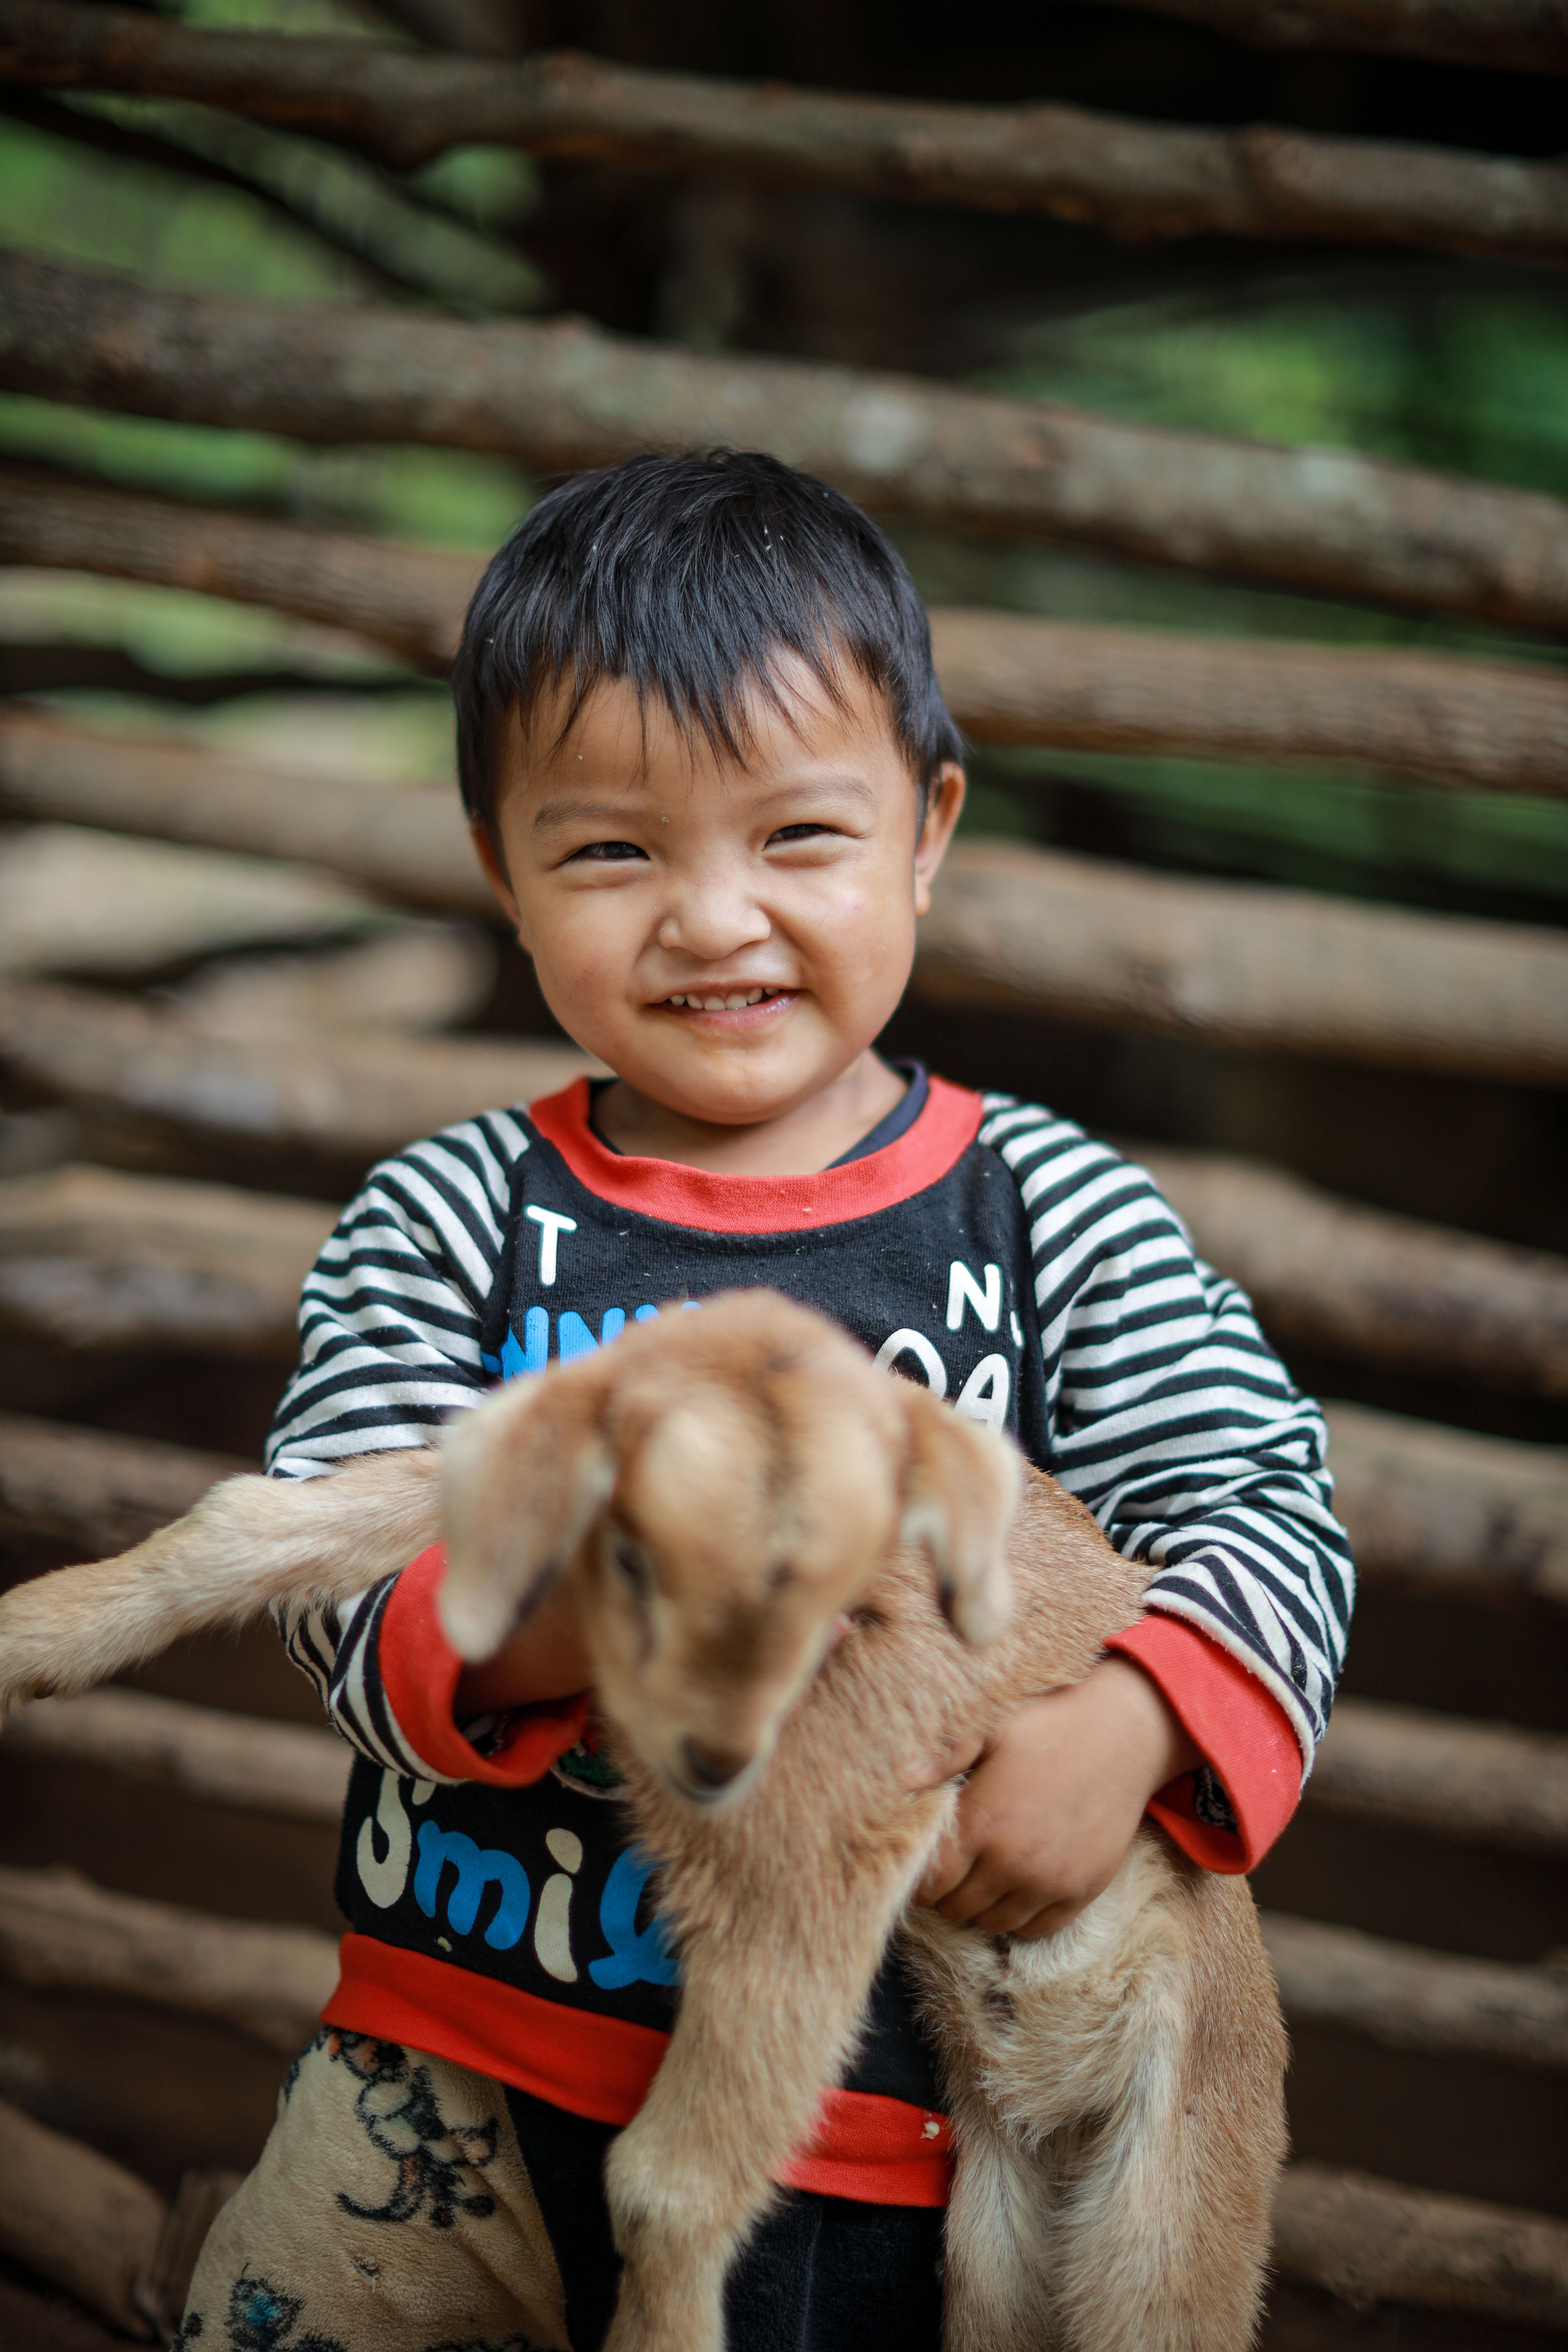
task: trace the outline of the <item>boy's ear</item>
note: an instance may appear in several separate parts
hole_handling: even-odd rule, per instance
[[[963,767],[952,761],[942,764],[929,792],[924,817],[917,845],[914,873],[916,917],[929,912],[931,885],[948,849],[966,796],[966,780]]]
[[[472,1664],[491,1657],[544,1596],[565,1568],[615,1483],[616,1460],[601,1423],[611,1381],[600,1358],[566,1371],[519,1379],[449,1427],[442,1444],[441,1505],[448,1566],[437,1604],[442,1623],[458,1654]]]
[[[902,1494],[901,1542],[924,1549],[934,1570],[940,1604],[957,1632],[973,1647],[986,1647],[1005,1633],[1011,1615],[1012,1588],[1006,1545],[1021,1492],[1022,1471],[1014,1447],[988,1429],[963,1419],[924,1390],[901,1381],[909,1438]]]
[[[469,830],[475,851],[488,881],[506,917],[509,925],[515,933],[520,929],[521,920],[521,912],[506,870],[487,828],[477,821],[470,821]]]

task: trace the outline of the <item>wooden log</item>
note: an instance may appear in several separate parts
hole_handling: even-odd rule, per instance
[[[0,1328],[87,1352],[156,1348],[289,1364],[297,1350],[296,1312],[300,1287],[338,1213],[330,1204],[258,1193],[229,1186],[134,1176],[92,1166],[69,1166],[0,1182]]]
[[[1316,47],[1407,57],[1521,72],[1568,73],[1568,11],[1560,0],[1099,0],[1099,5],[1156,12],[1212,28],[1252,47],[1289,51]]]
[[[1088,220],[1125,239],[1172,238],[1203,232],[1264,239],[1360,241],[1555,260],[1568,253],[1568,178],[1557,167],[1412,143],[1329,137],[1258,124],[1227,131],[1167,125],[1060,104],[968,105],[835,93],[636,68],[565,51],[511,61],[430,56],[366,41],[267,36],[145,22],[135,12],[46,0],[0,0],[0,78],[20,86],[112,90],[197,101],[275,126],[335,140],[405,169],[463,142],[507,143],[549,158],[591,159],[625,167],[843,189],[862,196]],[[382,268],[389,260],[382,240],[366,249]]]
[[[49,1090],[79,1103],[203,1135],[316,1151],[364,1167],[485,1108],[510,1106],[552,1093],[601,1066],[569,1045],[481,1038],[421,1038],[362,1030],[272,1036],[213,1034],[151,1004],[69,988],[0,989],[0,1059]]]
[[[13,253],[0,261],[0,387],[102,408],[273,432],[310,442],[395,441],[500,451],[549,469],[603,464],[637,451],[726,443],[763,448],[833,482],[874,509],[905,511],[990,531],[1043,534],[1176,567],[1546,630],[1568,627],[1568,506],[1539,493],[1480,485],[1347,452],[1290,448],[1135,425],[892,374],[773,359],[707,356],[616,337],[580,320],[473,324],[395,308],[275,304],[174,292]]]
[[[384,919],[363,892],[321,872],[64,826],[6,827],[0,836],[0,972],[9,978],[60,971],[125,980],[155,977],[174,967],[227,953],[350,938],[382,928]]]
[[[67,1550],[79,1561],[110,1557],[133,1546],[191,1508],[216,1480],[258,1466],[238,1459],[146,1439],[135,1439],[14,1413],[0,1413],[0,1534]]]
[[[1445,1071],[1523,1084],[1561,1086],[1568,1076],[1568,939],[1544,928],[1368,906],[1268,885],[1170,877],[1017,842],[961,842],[948,856],[921,931],[913,989],[925,1000],[1047,1014],[1060,1019],[1179,1036],[1223,1046]]]
[[[77,2140],[43,2126],[7,2101],[0,2100],[0,2251],[73,2294],[126,2336],[144,2339],[155,2335],[153,2277],[170,2218],[163,2197],[139,2177]]]
[[[497,910],[454,793],[416,788],[378,790],[238,759],[177,738],[120,737],[65,726],[24,707],[0,712],[0,803],[7,813],[319,865],[408,906],[495,915]]]
[[[147,2278],[146,2300],[164,2343],[176,2340],[195,2266],[208,2232],[219,2211],[242,2183],[244,2175],[225,2166],[188,2168],[182,2176]]]
[[[232,1920],[97,1888],[72,1870],[0,1867],[0,1972],[30,1986],[126,1998],[216,2019],[278,2051],[293,2055],[310,2038],[338,1976],[336,1939],[316,1929]]]
[[[1447,1838],[1520,1852],[1568,1855],[1568,1738],[1436,1714],[1402,1705],[1346,1697],[1339,1701],[1306,1789],[1310,1804]]]
[[[1568,2070],[1568,1972],[1560,1968],[1521,1967],[1430,1952],[1334,1926],[1265,1911],[1261,1923],[1287,2020],[1293,2027],[1309,2023],[1352,2032],[1385,2046],[1429,2054],[1497,2060],[1520,2067]]]
[[[1326,2290],[1363,2312],[1383,2303],[1407,2305],[1550,2332],[1568,2331],[1568,2221],[1406,2187],[1356,2171],[1298,2162],[1283,2174],[1275,2207],[1274,2262],[1284,2277]]]
[[[1392,775],[1492,789],[1568,794],[1568,677],[1543,668],[1456,660],[1452,656],[1184,636],[1173,632],[1045,622],[986,611],[936,607],[931,614],[936,668],[949,707],[965,732],[977,740],[1125,753],[1370,767]]]
[[[1568,1605],[1568,1449],[1521,1444],[1338,1402],[1326,1407],[1337,1512],[1348,1530],[1361,1579],[1498,1599],[1522,1594]]]
[[[473,559],[211,507],[111,489],[17,467],[0,467],[0,562],[33,564],[146,581],[281,610],[354,633],[429,673],[445,676],[456,646],[464,612],[483,566]]]
[[[105,1688],[69,1699],[42,1698],[22,1711],[6,1726],[0,1748],[102,1767],[219,1805],[333,1826],[341,1820],[353,1753],[332,1731],[241,1716],[127,1689]]]
[[[1568,793],[1568,680],[1544,667],[1466,661],[1445,656],[1332,649],[1064,624],[939,605],[931,614],[936,669],[951,710],[968,736],[987,742],[1374,769],[1395,779],[1561,795]],[[291,525],[0,471],[0,552],[179,583],[195,577],[202,547],[216,541],[217,569],[207,583],[239,597],[254,581],[258,598],[395,639],[401,652],[433,623],[430,598],[400,613],[401,583],[416,583],[422,555],[374,541],[335,537],[323,564],[321,534]],[[204,838],[195,821],[216,778],[234,779],[225,801],[250,810],[232,845],[262,848],[298,836],[321,838],[330,865],[341,824],[365,805],[346,788],[222,756],[181,738],[103,738],[22,708],[0,714],[0,788],[17,807],[97,823],[135,788],[181,838]],[[416,845],[436,832],[432,793],[404,790],[384,808],[388,839],[362,845],[396,894],[423,904],[488,900],[471,852],[454,824],[442,834],[436,874],[422,879]],[[439,558],[453,595],[446,634],[425,641],[430,668],[449,659],[475,571]]]
[[[172,1001],[181,1019],[207,1037],[247,1040],[291,1035],[298,1041],[337,1031],[362,1034],[368,1030],[418,1036],[460,1025],[482,1012],[493,992],[497,965],[495,937],[474,924],[418,920],[387,926],[345,948],[232,957],[209,965],[174,992]]]
[[[1365,1356],[1458,1381],[1544,1396],[1568,1394],[1568,1260],[1477,1237],[1343,1200],[1259,1162],[1161,1147],[1138,1147],[1138,1153],[1185,1223],[1200,1255],[1243,1286],[1278,1343]]]

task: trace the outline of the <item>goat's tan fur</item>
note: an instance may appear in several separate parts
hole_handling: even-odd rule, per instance
[[[594,1358],[500,1393],[455,1428],[440,1465],[450,1565],[442,1612],[464,1655],[489,1655],[559,1575],[580,1579],[588,1645],[638,1837],[655,1854],[685,1974],[679,2024],[648,2099],[610,2152],[608,2195],[626,2273],[607,2352],[718,2352],[724,2270],[773,2193],[768,2181],[808,2137],[821,2087],[843,2077],[881,1953],[901,1919],[957,2126],[958,2168],[947,2230],[944,2337],[950,2352],[1237,2352],[1254,2336],[1282,2133],[1283,2029],[1246,1885],[1199,1872],[1146,1828],[1109,1890],[1057,1937],[1009,1946],[905,1907],[956,1802],[952,1790],[910,1790],[907,1763],[982,1738],[1020,1697],[1082,1678],[1108,1636],[1137,1614],[1142,1574],[1051,1479],[1019,1472],[1006,1448],[869,1361],[827,1323],[768,1294],[749,1293],[645,1327]],[[385,1455],[301,1486],[238,1479],[121,1559],[47,1577],[0,1601],[0,1703],[86,1685],[177,1636],[281,1599],[343,1596],[408,1559],[439,1532],[433,1455]]]

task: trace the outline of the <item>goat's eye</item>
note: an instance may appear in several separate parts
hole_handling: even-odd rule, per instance
[[[648,1557],[640,1546],[622,1538],[615,1541],[612,1551],[615,1565],[627,1589],[639,1600],[647,1600],[652,1589],[652,1569]]]

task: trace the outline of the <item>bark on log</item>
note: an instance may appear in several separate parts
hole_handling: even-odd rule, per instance
[[[340,1822],[353,1755],[332,1731],[249,1717],[126,1689],[105,1688],[73,1698],[36,1700],[5,1727],[0,1755],[8,1749],[108,1769],[219,1805],[333,1826]]]
[[[566,51],[508,62],[429,56],[369,42],[237,33],[148,22],[135,12],[43,0],[0,0],[0,80],[57,89],[106,89],[199,101],[277,127],[342,142],[383,163],[407,169],[462,142],[506,143],[551,158],[589,159],[631,168],[843,189],[866,197],[1070,218],[1133,240],[1206,233],[1288,241],[1367,242],[1542,259],[1568,256],[1568,173],[1559,167],[1419,144],[1325,136],[1260,124],[1226,131],[1167,125],[1060,104],[968,105],[835,93],[628,67]]]
[[[1568,2222],[1538,2214],[1413,2189],[1359,2172],[1300,2162],[1284,2173],[1275,2206],[1274,2263],[1287,2278],[1324,2289],[1363,2312],[1383,2302],[1416,2305],[1549,2332],[1568,2331]]]
[[[1436,2055],[1489,2059],[1525,2068],[1568,2070],[1568,1970],[1514,1966],[1431,1952],[1330,1925],[1265,1911],[1261,1923],[1288,2021],[1349,2031],[1385,2046]]]
[[[0,989],[0,1059],[57,1095],[89,1107],[213,1137],[312,1150],[364,1167],[485,1108],[509,1106],[548,1095],[602,1066],[568,1045],[469,1038],[422,1038],[361,1031],[285,1036],[216,1036],[150,1004],[68,988]]]
[[[96,2150],[36,2122],[8,2102],[0,2099],[0,2252],[65,2289],[126,2335],[142,2340],[154,2336],[153,2279],[169,2219],[169,2207],[152,2186]]]
[[[274,2049],[292,2056],[311,2035],[338,1976],[336,1939],[312,1928],[236,1921],[100,1889],[70,1870],[0,1867],[0,1971],[24,1984],[137,2000],[218,2020]]]
[[[1527,1595],[1568,1605],[1568,1450],[1518,1444],[1342,1402],[1326,1407],[1337,1512],[1349,1532],[1360,1578],[1499,1599]]]
[[[1545,1395],[1568,1394],[1568,1261],[1349,1202],[1275,1169],[1239,1159],[1140,1145],[1135,1150],[1188,1228],[1199,1254],[1247,1289],[1272,1337],[1284,1347],[1312,1347],[1420,1369],[1453,1381]]]
[[[178,587],[275,609],[354,633],[429,673],[445,677],[457,645],[464,613],[483,566],[472,559],[210,507],[80,483],[19,467],[0,467],[0,562],[81,570]]]
[[[24,708],[0,712],[0,804],[10,814],[321,866],[401,904],[495,917],[497,909],[454,793],[416,788],[379,790],[271,768],[174,738],[116,737],[65,726]]]
[[[1470,787],[1568,795],[1568,679],[1545,667],[1465,661],[1444,656],[1333,649],[1056,623],[939,605],[931,614],[936,669],[952,715],[974,740],[1094,751],[1340,765]],[[110,572],[276,605],[352,627],[434,670],[448,662],[476,572],[464,559],[429,558],[453,600],[442,623],[417,550],[0,470],[0,558]],[[90,805],[101,738],[72,767],[68,749],[81,735],[21,709],[0,717],[0,782],[21,805],[63,814],[47,787],[56,777]],[[238,847],[284,841],[296,808],[302,823],[319,799],[316,782],[248,768],[189,746],[137,740],[125,743],[122,766],[154,775],[161,757],[195,781],[204,771],[254,776],[255,830]],[[434,880],[422,884],[400,828],[431,823],[426,809],[387,810],[390,841],[375,845],[395,892],[428,903],[481,902],[473,856],[453,826]],[[311,828],[331,844],[339,794]],[[274,829],[264,814],[270,797],[280,810]],[[153,807],[172,794],[148,784]]]
[[[727,443],[763,448],[836,483],[873,509],[901,510],[999,532],[1047,534],[1162,564],[1547,630],[1568,628],[1568,506],[1540,494],[1476,484],[1346,452],[1292,448],[1114,422],[1073,410],[937,385],[919,378],[779,360],[703,356],[612,336],[578,320],[477,325],[404,310],[261,303],[171,292],[13,253],[0,260],[0,387],[169,419],[274,431],[309,442],[397,441],[500,451],[550,468],[607,463],[637,451]]]
[[[1289,51],[1316,47],[1428,58],[1444,62],[1523,72],[1568,73],[1568,8],[1562,0],[1099,0],[1099,4],[1159,13],[1213,28],[1251,47]]]
[[[188,1510],[217,1480],[258,1466],[232,1457],[143,1439],[134,1439],[13,1413],[0,1413],[0,1534],[67,1549],[77,1561],[107,1558],[129,1549]]]
[[[1223,1046],[1440,1070],[1522,1084],[1561,1086],[1568,1076],[1568,940],[1548,929],[1360,905],[1272,886],[1166,877],[1076,855],[1000,842],[971,842],[950,852],[921,931],[913,989],[926,1000],[1047,1014],[1054,1018],[1184,1037]]]
[[[1568,794],[1568,678],[1540,667],[1455,660],[1451,657],[1183,636],[1168,632],[1048,623],[984,611],[937,607],[931,614],[936,669],[951,710],[966,732],[978,740],[1127,753],[1160,752],[1231,760],[1346,764],[1473,787]]]
[[[289,1364],[297,1350],[296,1312],[300,1285],[339,1213],[330,1204],[260,1194],[235,1187],[132,1176],[87,1165],[0,1182],[0,1327],[66,1348],[95,1352],[152,1347]]]
[[[419,920],[389,926],[346,948],[248,955],[216,961],[173,992],[172,1002],[180,1018],[203,1035],[247,1042],[291,1034],[297,1041],[335,1032],[426,1035],[461,1025],[482,1011],[493,992],[498,961],[494,937],[472,924]]]
[[[1345,1698],[1339,1702],[1307,1788],[1308,1801],[1317,1805],[1484,1846],[1542,1853],[1568,1854],[1568,1738],[1436,1714],[1393,1703]]]

